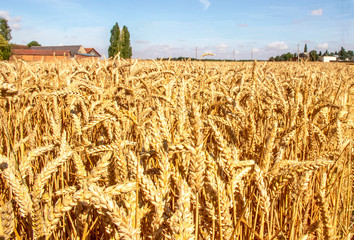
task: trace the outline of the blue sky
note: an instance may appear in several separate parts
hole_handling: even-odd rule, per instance
[[[347,50],[354,50],[354,0],[242,0],[139,0],[117,1],[79,0],[2,0],[0,7],[0,16],[7,19],[12,30],[12,43],[27,44],[34,39],[43,45],[84,45],[84,47],[93,47],[107,57],[107,50],[109,45],[110,31],[116,21],[122,29],[125,24],[130,31],[133,54],[133,58],[186,57],[196,57],[196,47],[198,57],[207,52],[214,53],[214,58],[233,59],[250,59],[252,51],[255,59],[264,59],[287,52],[296,52],[299,43],[301,52],[306,42],[309,50],[326,51],[338,51],[342,46]]]

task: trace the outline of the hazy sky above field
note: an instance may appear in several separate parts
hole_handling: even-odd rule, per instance
[[[120,27],[126,24],[131,35],[131,43],[133,50],[133,58],[180,57],[178,56],[195,57],[197,48],[198,57],[207,52],[215,53],[215,58],[232,59],[251,59],[251,51],[255,59],[264,59],[287,52],[297,52],[297,47],[300,43],[300,53],[303,49],[306,42],[309,50],[326,51],[338,51],[342,45],[347,50],[354,50],[354,0],[245,0],[130,0],[126,1],[116,0],[103,1],[91,0],[3,0],[0,6],[0,15],[8,20],[12,31],[12,43],[26,44],[34,39],[43,45],[82,45],[96,48],[99,52],[107,57],[107,50],[109,45],[110,31],[117,21]]]

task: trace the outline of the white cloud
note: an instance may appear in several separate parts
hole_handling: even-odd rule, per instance
[[[144,59],[149,58],[172,57],[189,57],[193,58],[196,57],[196,47],[194,46],[180,45],[179,43],[173,44],[155,44],[151,43],[149,44],[135,44],[133,47],[133,58],[142,58]],[[233,52],[229,45],[225,43],[221,43],[216,45],[208,45],[204,46],[200,44],[197,49],[197,57],[200,58],[202,54],[209,53],[215,54],[215,56],[208,56],[205,58],[226,59],[232,59],[233,55]],[[239,54],[239,51],[235,51],[235,54]]]
[[[143,40],[136,40],[135,43],[138,44],[149,44],[149,41]]]
[[[207,8],[211,5],[210,4],[209,0],[200,0],[198,1],[204,5],[204,10],[209,9]]]
[[[223,43],[220,44],[211,46],[208,46],[197,48],[201,50],[201,53],[210,53],[215,54],[215,57],[213,58],[223,58],[227,55],[232,55],[232,52],[230,50],[228,45]]]
[[[275,42],[273,42],[267,45],[267,49],[272,50],[278,51],[279,50],[284,50],[288,49],[288,47],[285,42],[277,41]]]
[[[172,57],[195,57],[195,47],[189,47],[177,45],[165,44],[137,44],[133,46],[132,45],[133,51],[133,58],[151,59],[165,57],[165,58]],[[198,52],[199,54],[199,50],[198,48]]]
[[[328,49],[328,45],[329,47],[328,43],[321,43],[317,45],[317,48],[320,49]]]
[[[206,49],[202,51],[201,54],[197,54],[200,55],[197,57],[200,57],[204,54],[213,54],[215,55],[214,56],[218,54],[215,54],[215,52],[211,49]],[[208,55],[204,57],[210,58],[213,57],[212,55]]]
[[[323,10],[321,9],[316,9],[311,11],[311,15],[317,16],[321,16],[323,14]]]
[[[9,12],[5,11],[0,11],[0,17],[5,18],[3,19],[9,20],[10,19],[10,15]]]
[[[18,30],[22,28],[21,24],[19,23],[10,23],[10,27],[13,29]]]
[[[7,20],[9,25],[10,25],[10,28],[15,29],[17,30],[22,28],[21,23],[22,18],[18,16],[16,17],[10,17],[10,13],[6,11],[0,11],[0,17],[1,17]]]
[[[215,48],[217,52],[222,52],[222,53],[226,51],[229,47],[228,45],[222,43],[222,44],[217,45]]]

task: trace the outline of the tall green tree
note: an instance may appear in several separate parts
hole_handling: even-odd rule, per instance
[[[312,52],[311,50],[309,54],[310,56],[310,60],[313,61],[317,61],[318,59],[318,55],[316,50],[312,50]]]
[[[0,33],[4,38],[6,41],[10,41],[12,38],[11,33],[11,29],[8,24],[8,21],[5,19],[1,17],[0,18]]]
[[[108,49],[108,53],[109,57],[113,57],[117,55],[120,50],[120,29],[118,24],[116,21],[116,23],[113,27],[111,31],[110,44],[109,48]]]
[[[27,44],[28,47],[35,46],[41,46],[41,44],[40,44],[36,41],[32,41]]]
[[[8,60],[10,58],[11,54],[11,48],[7,41],[5,39],[1,33],[0,36],[0,60]]]
[[[307,48],[307,44],[305,44],[304,49],[305,54],[306,53],[308,49]]]
[[[338,53],[340,59],[344,61],[347,57],[347,53],[345,49],[342,47],[341,48],[341,49]]]
[[[121,37],[121,54],[120,56],[124,59],[126,59],[131,58],[132,54],[132,48],[130,42],[130,34],[127,27],[125,26],[124,25],[122,30]]]
[[[11,54],[11,48],[8,42],[9,41],[11,40],[11,28],[10,28],[6,19],[0,17],[0,60],[7,60],[10,58]]]

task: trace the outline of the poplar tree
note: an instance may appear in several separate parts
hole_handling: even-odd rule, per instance
[[[306,54],[307,52],[307,44],[305,44],[304,51]]]
[[[118,24],[116,21],[116,23],[113,27],[111,31],[110,44],[108,51],[108,53],[109,57],[113,57],[117,55],[120,49],[119,50],[120,44],[120,29]]]
[[[124,25],[122,30],[121,37],[121,54],[120,56],[125,59],[131,58],[132,54],[132,48],[130,42],[130,34],[127,27],[125,26]]]
[[[130,34],[127,27],[125,26],[124,25],[121,31],[119,27],[117,22],[113,27],[111,31],[110,44],[108,51],[109,57],[113,57],[120,53],[120,57],[125,59],[130,58],[131,58],[132,54],[132,48],[130,42]]]

